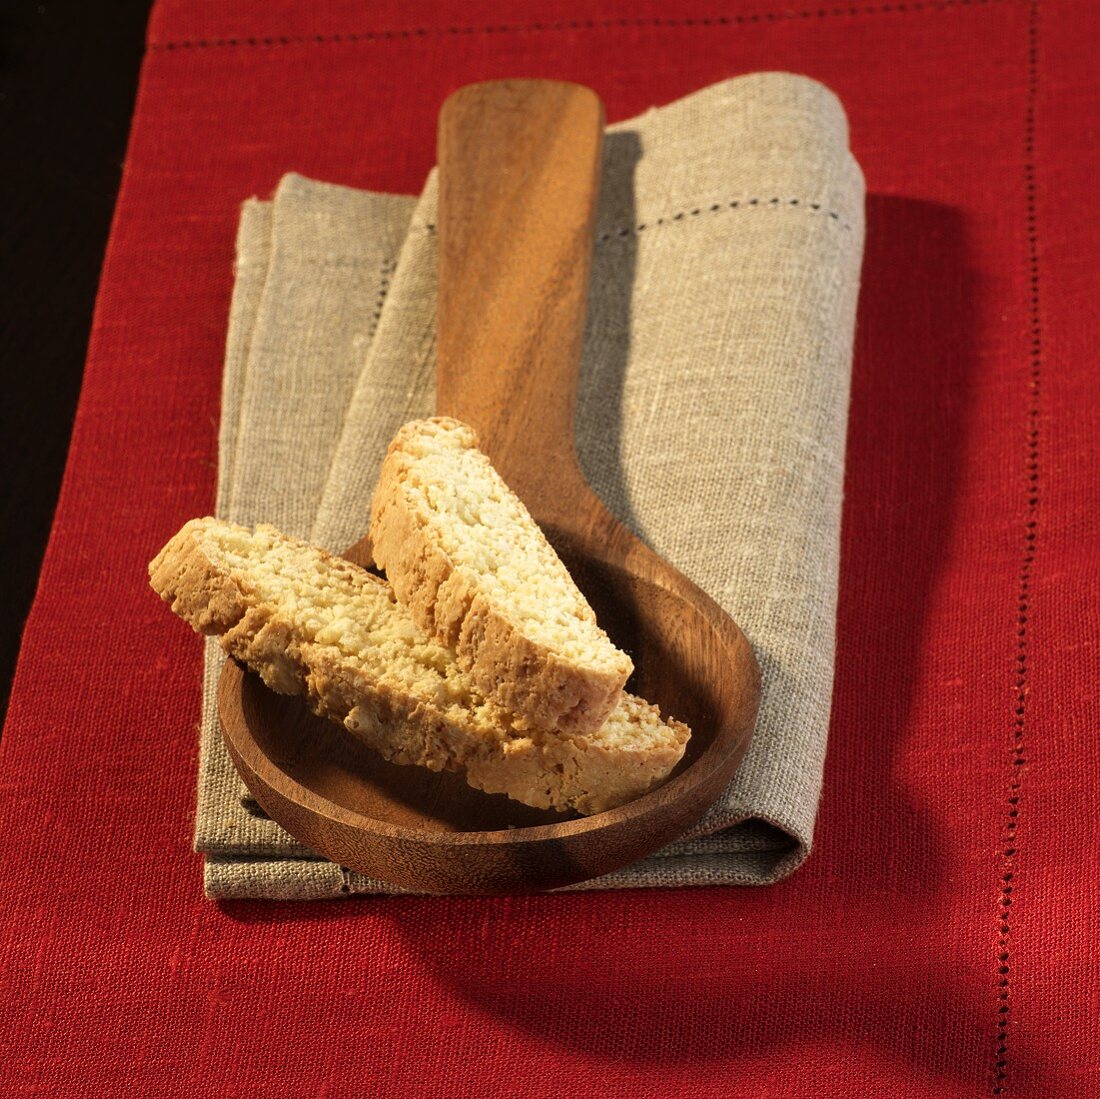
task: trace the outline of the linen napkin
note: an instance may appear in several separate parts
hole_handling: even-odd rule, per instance
[[[754,739],[734,781],[703,819],[679,841],[630,867],[575,888],[771,883],[791,873],[810,853],[826,745],[832,684],[843,464],[854,322],[863,240],[863,179],[850,153],[844,112],[832,92],[807,78],[780,72],[737,77],[608,129],[576,423],[580,462],[591,484],[622,521],[716,599],[743,627],[762,665],[764,693]],[[433,412],[436,180],[433,172],[419,198],[365,193],[287,175],[269,204],[251,200],[243,207],[225,365],[217,506],[220,515],[239,522],[266,521],[337,550],[361,537],[384,448],[403,421]],[[264,816],[237,778],[221,741],[213,698],[221,651],[210,641],[206,658],[196,849],[205,854],[205,888],[211,898],[317,898],[398,890],[318,858]]]

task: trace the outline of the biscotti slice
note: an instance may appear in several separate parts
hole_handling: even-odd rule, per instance
[[[580,733],[597,730],[613,710],[633,666],[629,656],[617,649],[597,624],[596,616],[534,520],[477,446],[474,429],[454,419],[434,418],[407,423],[397,434],[386,453],[372,505],[370,530],[375,561],[386,573],[399,601],[406,605],[421,628],[455,651],[458,663],[487,695],[534,727]]]
[[[446,647],[426,637],[384,582],[358,566],[262,525],[253,530],[208,518],[188,522],[150,564],[151,585],[175,611],[201,633],[218,635],[225,652],[252,667],[274,691],[305,696],[316,712],[341,723],[392,762],[463,771],[472,786],[538,807],[592,814],[631,801],[664,780],[681,757],[690,733],[681,723],[661,720],[658,708],[625,694],[601,729],[584,736],[561,736],[518,728],[514,717],[483,695]]]

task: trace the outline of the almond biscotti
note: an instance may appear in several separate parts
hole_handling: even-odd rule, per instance
[[[358,566],[262,525],[253,530],[209,518],[189,521],[155,558],[149,569],[152,586],[175,611],[201,633],[218,635],[225,652],[252,667],[274,691],[306,696],[314,711],[338,721],[392,762],[463,771],[472,786],[538,807],[592,814],[631,801],[661,782],[681,758],[690,733],[680,722],[662,720],[656,707],[624,693],[603,726],[590,734],[565,736],[525,729],[498,703],[488,700],[446,647],[425,636],[385,583]]]
[[[597,624],[596,616],[532,517],[479,449],[473,428],[450,418],[434,418],[407,423],[397,434],[386,453],[372,505],[370,530],[375,561],[384,571],[397,596],[424,630],[456,652],[457,661],[484,693],[532,727],[582,733],[596,731],[613,711],[633,666],[628,656],[616,648]]]

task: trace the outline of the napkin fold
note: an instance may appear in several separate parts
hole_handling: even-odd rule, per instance
[[[846,119],[836,96],[816,82],[793,74],[763,73],[734,78],[608,129],[576,421],[577,449],[588,480],[615,514],[654,549],[712,595],[746,632],[762,666],[764,692],[754,739],[734,780],[714,806],[682,839],[632,866],[571,889],[769,883],[790,874],[810,853],[826,746],[832,686],[842,484],[852,346],[864,228],[862,175],[849,151]],[[242,210],[226,355],[219,449],[218,514],[243,524],[265,521],[338,551],[364,534],[377,472],[388,441],[402,422],[434,411],[436,176],[433,172],[419,198],[368,193],[287,175],[269,204],[250,199]],[[305,899],[399,890],[318,858],[265,816],[239,781],[221,740],[213,694],[223,657],[212,640],[206,649],[196,848],[205,855],[205,889],[212,898]]]

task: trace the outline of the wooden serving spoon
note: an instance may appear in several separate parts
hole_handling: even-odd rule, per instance
[[[308,846],[343,865],[406,888],[431,892],[484,893],[555,887],[608,873],[672,841],[701,816],[728,784],[749,742],[759,700],[759,671],[743,633],[712,599],[657,556],[615,519],[585,482],[574,448],[573,424],[601,157],[604,109],[589,88],[545,80],[509,80],[466,86],[445,101],[438,124],[440,169],[437,412],[469,422],[504,479],[530,509],[595,609],[600,623],[636,663],[628,688],[692,727],[687,754],[669,781],[650,794],[615,810],[584,818],[537,810],[473,790],[459,776],[388,764],[339,727],[312,716],[301,701],[268,692],[259,679],[230,661],[219,685],[219,704],[227,746],[250,791],[267,813]],[[369,565],[366,538],[346,555]]]

